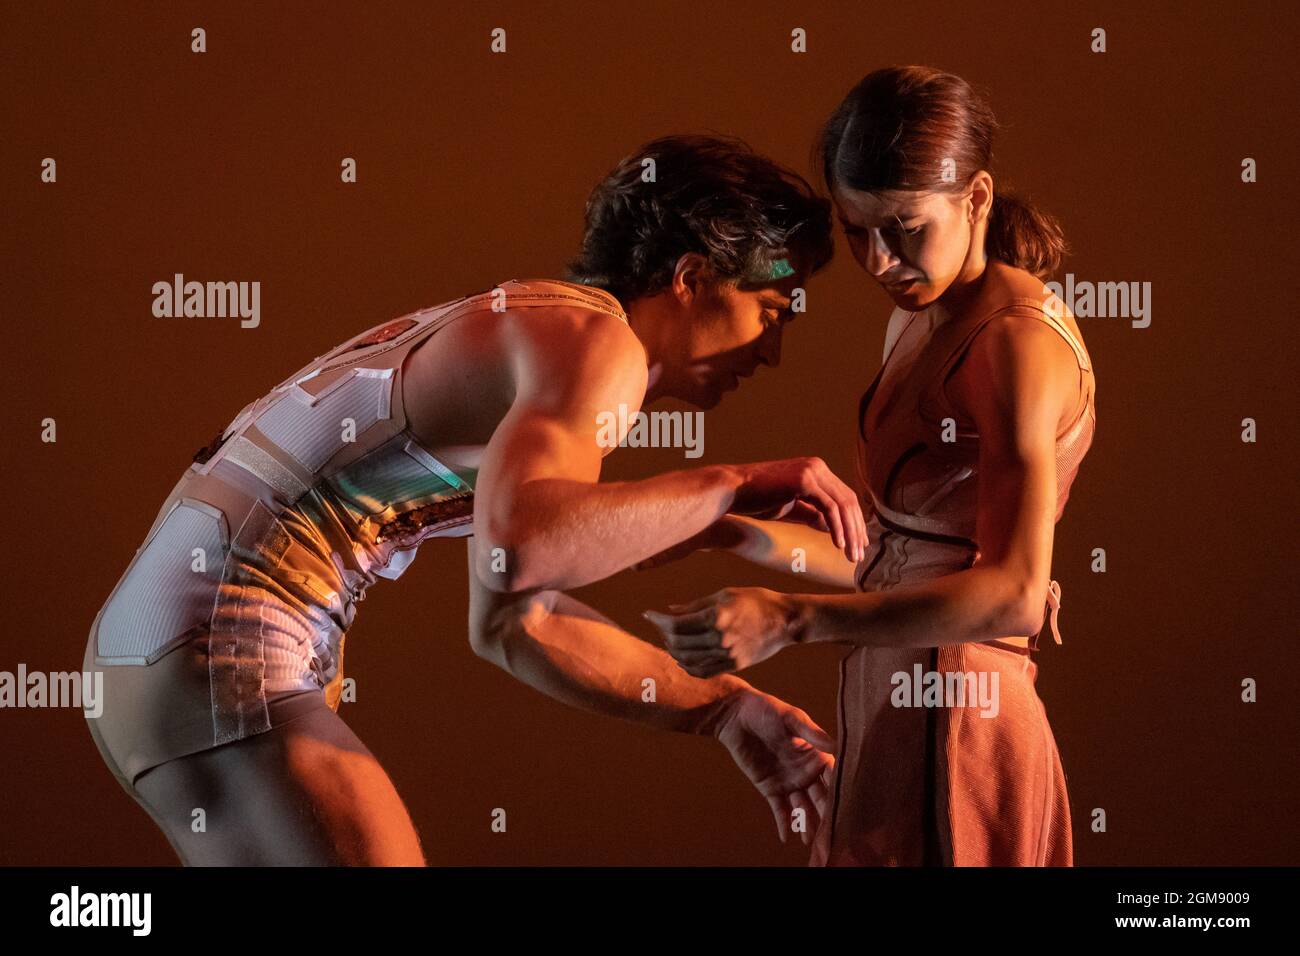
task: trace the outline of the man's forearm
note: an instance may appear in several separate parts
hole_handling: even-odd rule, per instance
[[[744,680],[728,675],[703,680],[686,674],[669,655],[619,628],[617,624],[567,595],[549,591],[527,596],[489,594],[480,590],[471,601],[471,638],[477,653],[541,692],[571,706],[672,731],[713,735],[732,697],[750,687]]]
[[[601,580],[694,535],[718,520],[730,508],[741,480],[737,471],[727,466],[711,466],[667,473],[638,481],[591,483],[562,479],[538,479],[524,483],[513,493],[509,515],[490,516],[480,530],[476,514],[476,535],[480,537],[478,572],[483,583],[497,591],[568,590]],[[509,536],[493,536],[497,524],[513,529]]]
[[[1011,575],[1000,569],[975,567],[924,582],[897,586],[888,590],[840,595],[789,595],[796,640],[803,643],[832,642],[881,647],[929,647],[1035,634],[1042,622],[1033,620],[1032,606]]]

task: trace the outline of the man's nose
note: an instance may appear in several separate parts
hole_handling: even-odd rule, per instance
[[[867,260],[868,272],[878,278],[900,263],[898,256],[889,248],[879,230],[873,228],[869,235],[869,248]]]
[[[778,325],[762,336],[759,341],[758,358],[761,363],[769,367],[778,367],[781,354],[782,326]]]

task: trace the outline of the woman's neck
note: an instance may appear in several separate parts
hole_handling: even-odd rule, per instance
[[[981,247],[977,255],[969,258],[958,275],[943,293],[930,306],[936,325],[945,323],[961,315],[980,291],[988,271],[988,258]]]

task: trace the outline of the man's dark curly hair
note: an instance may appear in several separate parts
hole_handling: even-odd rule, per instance
[[[568,280],[604,289],[624,303],[658,292],[670,283],[679,257],[688,252],[703,254],[716,278],[734,280],[768,274],[775,259],[790,257],[792,266],[814,273],[830,261],[833,251],[829,200],[817,195],[805,178],[759,154],[739,138],[686,133],[654,139],[623,160],[593,190],[586,204],[586,227],[579,256],[569,264]],[[645,159],[654,159],[654,181],[647,181]]]

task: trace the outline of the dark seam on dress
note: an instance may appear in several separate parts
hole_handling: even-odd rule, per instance
[[[881,497],[883,501],[888,502],[890,492],[901,468],[908,460],[926,449],[928,444],[924,441],[914,444],[904,451],[895,461],[886,477]]]
[[[926,738],[924,814],[922,861],[922,866],[943,866],[938,836],[937,738],[937,707],[928,707],[926,715]],[[929,656],[929,668],[931,672],[938,672],[938,647],[931,649]]]
[[[972,548],[979,548],[975,541],[958,536],[943,535],[932,532],[928,532],[911,529],[901,526],[891,521],[882,514],[877,513],[876,518],[886,528],[906,537],[911,537],[943,543],[963,545]]]
[[[838,696],[839,708],[839,722],[837,730],[840,737],[840,751],[837,757],[835,779],[835,791],[833,797],[830,826],[830,833],[827,845],[825,865],[830,866],[835,843],[835,833],[842,788],[842,780],[844,768],[843,758],[847,748],[847,735],[845,722],[844,685],[848,658],[853,652],[842,657],[840,664],[840,683]]]
[[[1030,646],[1021,646],[1003,642],[999,640],[989,640],[991,641],[978,642],[984,645],[993,646],[1027,656],[1032,654]]]

